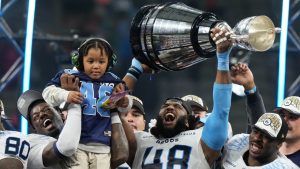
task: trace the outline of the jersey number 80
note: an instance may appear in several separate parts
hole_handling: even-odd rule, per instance
[[[24,140],[21,142],[20,138],[16,137],[9,137],[6,139],[5,154],[7,154],[17,156],[19,156],[21,159],[26,160],[28,157],[29,152],[30,148],[30,144],[26,141]]]

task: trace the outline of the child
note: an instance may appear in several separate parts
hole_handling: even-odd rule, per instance
[[[54,106],[56,106],[64,102],[73,103],[81,103],[82,107],[82,126],[80,142],[76,156],[76,161],[80,161],[80,165],[72,168],[87,168],[94,163],[101,166],[101,168],[109,168],[110,162],[110,151],[111,123],[110,112],[108,109],[104,109],[101,105],[108,99],[113,92],[117,93],[125,90],[121,80],[115,75],[108,71],[113,67],[116,62],[116,57],[109,43],[103,39],[99,38],[91,38],[82,43],[78,49],[78,53],[73,54],[72,61],[77,70],[66,69],[58,73],[51,81],[43,91],[43,96],[46,101]],[[74,90],[68,91],[59,87],[61,87],[60,77],[65,73],[74,75],[74,77],[69,80],[76,80],[77,82],[79,77],[79,84],[80,92]],[[122,111],[126,111],[125,109],[131,108],[131,104],[122,99],[118,105],[126,105],[126,103],[128,108],[120,107]]]

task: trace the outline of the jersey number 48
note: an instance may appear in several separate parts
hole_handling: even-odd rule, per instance
[[[145,152],[143,159],[142,169],[172,169],[176,166],[182,169],[187,169],[188,167],[189,160],[191,151],[191,147],[190,146],[182,145],[176,145],[169,149],[158,149],[156,150],[152,148],[154,147],[148,147]],[[165,159],[161,156],[163,156],[163,154],[167,156],[166,162],[164,162],[160,159]],[[149,157],[149,154],[153,154],[154,152],[154,159],[153,157],[151,161]]]

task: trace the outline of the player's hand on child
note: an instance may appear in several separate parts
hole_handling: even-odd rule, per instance
[[[62,74],[61,79],[60,77],[61,87],[62,88],[66,90],[70,91],[67,98],[67,102],[70,103],[81,104],[84,98],[82,94],[78,91],[80,91],[79,86],[79,78],[74,76],[75,75],[66,74]]]
[[[69,91],[80,91],[79,88],[79,78],[74,76],[75,75],[72,75],[64,73],[65,74],[62,74],[61,78],[60,76],[61,88],[62,88]]]
[[[67,101],[68,103],[81,104],[83,102],[84,98],[82,94],[80,92],[76,91],[70,91],[68,95]]]

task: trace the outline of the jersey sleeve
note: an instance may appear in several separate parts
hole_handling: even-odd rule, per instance
[[[49,85],[51,86],[48,86],[43,90],[42,95],[46,102],[54,107],[57,106],[58,106],[64,102],[66,102],[69,94],[71,92],[61,88],[54,85]]]
[[[42,156],[44,148],[51,142],[53,142],[57,140],[53,138],[52,137],[35,134],[29,134],[28,137],[31,144],[31,148],[28,159],[28,169],[38,169],[45,168],[44,163],[43,165],[43,160]]]
[[[230,109],[231,101],[232,85],[230,84],[219,84],[215,83],[214,85],[213,92],[213,100],[214,104],[213,109],[211,114],[207,120],[204,126],[203,133],[201,137],[201,138],[207,146],[214,150],[219,151],[225,143],[227,139],[228,135],[228,118]],[[213,135],[210,133],[214,133]]]
[[[247,117],[247,119],[249,124],[247,128],[247,133],[250,133],[251,131],[251,125],[254,125],[255,123],[263,113],[267,112],[266,111],[263,99],[259,91],[260,90],[255,90],[257,91],[252,94],[245,95],[247,96],[247,103],[246,110],[248,119]]]
[[[78,74],[78,71],[76,70],[68,69],[64,69],[56,74],[46,86],[42,93],[43,97],[47,103],[53,106],[58,106],[64,102],[68,101],[67,100],[67,98],[70,92],[59,87],[61,86],[60,79],[63,73],[70,74]]]

